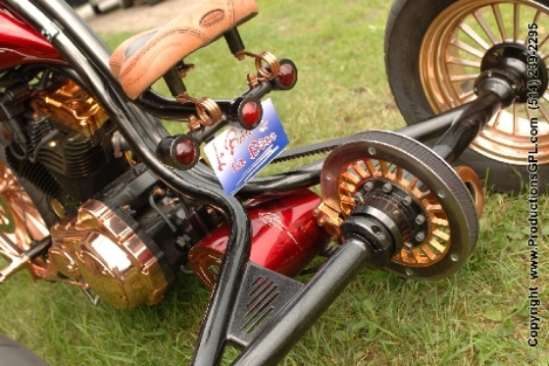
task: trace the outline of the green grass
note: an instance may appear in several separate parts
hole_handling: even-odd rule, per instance
[[[285,359],[284,365],[549,365],[548,283],[549,251],[541,247],[541,275],[536,285],[541,288],[543,328],[537,350],[527,347],[528,304],[527,300],[529,251],[526,244],[528,207],[525,196],[513,197],[490,192],[481,222],[482,231],[476,249],[463,269],[449,279],[433,283],[407,281],[381,271],[361,273]],[[384,72],[383,59],[383,34],[390,3],[379,0],[361,1],[259,0],[261,14],[243,27],[241,32],[248,49],[255,51],[269,50],[278,56],[292,58],[300,69],[299,85],[291,92],[273,93],[272,97],[294,147],[369,129],[395,129],[404,125],[391,96]],[[119,311],[103,303],[93,307],[80,290],[63,285],[32,281],[27,274],[21,273],[0,287],[0,333],[7,334],[30,348],[54,365],[184,365],[189,363],[209,296],[194,277],[181,275],[176,286],[161,303],[153,307],[142,306],[126,311]],[[239,63],[232,58],[223,42],[218,42],[190,56],[187,61],[197,65],[184,82],[194,96],[233,97],[245,89],[245,75],[252,70],[253,62]],[[104,36],[109,46],[114,47],[129,35],[110,34]],[[540,209],[541,215],[549,213],[549,200],[543,199]],[[234,358],[238,351],[229,348],[227,358]],[[293,163],[284,165],[284,169],[300,165]],[[174,133],[179,125],[170,125]]]

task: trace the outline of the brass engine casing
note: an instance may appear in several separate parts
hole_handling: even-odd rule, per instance
[[[167,287],[167,282],[160,266],[153,254],[130,227],[114,212],[100,201],[90,199],[80,207],[76,218],[64,218],[51,228],[52,245],[48,252],[51,263],[56,267],[57,271],[65,276],[82,282],[103,300],[120,309],[125,309],[144,303],[153,305],[162,299]]]
[[[59,124],[81,134],[86,137],[92,136],[109,119],[103,108],[91,97],[76,84],[70,80],[52,92],[48,90],[40,93],[34,97],[31,103],[32,108],[38,113],[42,115],[47,116]]]

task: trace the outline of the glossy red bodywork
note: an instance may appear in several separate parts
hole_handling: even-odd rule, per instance
[[[252,247],[250,260],[259,265],[287,276],[294,277],[315,257],[329,240],[329,235],[323,228],[319,226],[313,212],[323,200],[309,189],[301,189],[287,193],[265,196],[253,200],[246,205],[252,227]],[[229,230],[226,224],[222,225],[207,236],[189,251],[189,260],[191,267],[208,289],[213,287],[215,276],[226,248],[229,234]]]
[[[29,25],[0,2],[0,72],[20,64],[31,63],[50,63],[63,64],[65,63],[56,50],[36,31]]]

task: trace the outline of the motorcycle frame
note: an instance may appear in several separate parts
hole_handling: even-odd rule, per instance
[[[137,102],[130,101],[111,72],[108,63],[111,52],[87,24],[62,0],[1,0],[22,17],[49,42],[74,71],[79,83],[92,94],[114,122],[131,148],[151,171],[164,183],[179,194],[214,207],[223,213],[230,229],[226,252],[201,330],[191,364],[209,366],[218,364],[228,337],[229,322],[233,316],[237,296],[242,283],[251,248],[251,232],[250,221],[241,203],[237,198],[225,194],[218,184],[212,171],[200,164],[188,171],[171,170],[159,162],[155,153],[157,145],[168,133],[159,119],[143,110],[155,110],[151,106],[170,111],[172,117],[180,113],[182,118],[190,112],[184,108],[174,110],[172,100],[148,92]],[[281,360],[306,331],[321,315],[369,260],[369,253],[360,241],[349,239],[317,272],[297,296],[293,298],[243,351],[234,364],[239,365],[272,365]],[[249,197],[265,192],[281,192],[318,184],[323,160],[282,174],[252,179],[239,193],[239,197]],[[425,141],[441,136],[468,105],[463,106],[421,123],[401,129],[397,132],[420,141]]]

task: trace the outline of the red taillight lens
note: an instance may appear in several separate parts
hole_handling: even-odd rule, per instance
[[[245,104],[242,109],[242,119],[244,123],[250,126],[256,124],[261,116],[261,108],[259,104],[255,102],[252,101]]]
[[[298,71],[296,65],[291,60],[287,59],[279,59],[280,65],[280,70],[276,78],[272,80],[271,84],[273,85],[274,89],[279,90],[289,90],[293,88],[297,82],[298,78]]]
[[[249,130],[255,128],[261,121],[263,114],[263,110],[261,105],[259,101],[255,99],[246,99],[240,104],[238,116],[239,116],[239,120],[242,126],[243,127]]]
[[[293,68],[291,64],[287,63],[283,64],[281,64],[281,66],[280,71],[278,75],[278,79],[282,85],[286,87],[290,87],[294,85],[296,81],[297,77],[297,74],[296,69]]]
[[[156,151],[158,159],[164,164],[173,168],[186,169],[192,168],[198,161],[200,156],[199,145],[195,139],[188,135],[180,135],[178,136],[170,136],[162,139],[158,146]]]
[[[174,155],[177,161],[181,164],[186,166],[192,164],[195,160],[197,156],[197,150],[194,143],[191,139],[183,138],[176,142],[174,148]]]

